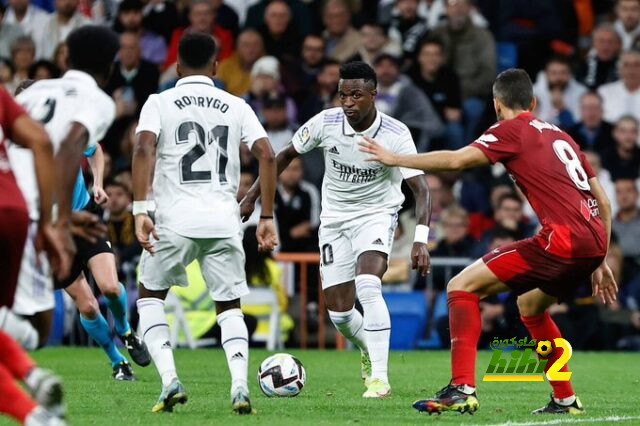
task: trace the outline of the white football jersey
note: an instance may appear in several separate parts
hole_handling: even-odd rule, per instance
[[[322,188],[322,206],[321,221],[323,225],[351,220],[363,216],[379,213],[396,213],[405,199],[401,191],[402,178],[407,179],[424,173],[419,170],[383,166],[381,163],[366,161],[368,154],[359,151],[359,143],[363,135],[370,137],[392,152],[405,155],[416,154],[416,148],[409,130],[403,123],[379,111],[372,125],[363,132],[356,132],[350,125],[341,108],[333,108],[321,112],[312,118],[297,131],[292,140],[294,147],[298,153],[302,154],[320,146],[323,150],[325,161],[325,172]]]
[[[77,122],[84,126],[88,133],[88,143],[83,149],[92,147],[102,140],[115,117],[115,104],[111,98],[99,88],[94,78],[84,72],[76,70],[69,70],[60,79],[41,80],[36,82],[17,96],[15,100],[26,109],[32,118],[41,122],[49,135],[55,154],[68,133],[72,123]],[[14,144],[10,144],[8,151],[11,164],[18,183],[27,203],[31,220],[37,220],[39,215],[39,197],[32,154],[30,150],[22,148]]]
[[[148,131],[157,135],[156,160],[153,184],[153,192],[156,205],[155,223],[165,227],[182,236],[192,238],[228,238],[240,233],[239,208],[236,197],[240,175],[240,143],[246,143],[250,149],[256,140],[267,137],[266,133],[250,106],[243,100],[215,87],[210,79],[205,76],[189,76],[179,80],[174,88],[149,97],[142,109],[136,133]]]

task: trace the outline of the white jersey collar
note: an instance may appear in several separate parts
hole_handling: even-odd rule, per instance
[[[80,81],[85,84],[89,84],[97,87],[97,83],[95,79],[89,74],[83,71],[73,69],[66,71],[62,78],[65,79],[71,79]]]
[[[362,132],[358,132],[352,128],[347,119],[343,113],[343,134],[344,136],[365,135],[374,138],[377,134],[382,122],[381,112],[376,109],[376,116],[371,126]]]
[[[177,87],[182,85],[189,84],[206,84],[210,86],[214,86],[212,79],[206,76],[202,75],[193,75],[191,76],[184,77],[178,80],[175,86]]]

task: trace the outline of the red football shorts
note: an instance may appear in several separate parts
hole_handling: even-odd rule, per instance
[[[12,307],[24,248],[27,235],[29,220],[27,210],[4,207],[0,209],[0,306]]]
[[[533,238],[528,238],[501,247],[483,256],[483,261],[492,272],[518,295],[533,289],[538,288],[547,294],[556,297],[560,300],[568,300],[576,288],[590,282],[591,273],[602,263],[604,257],[576,258],[562,258],[549,253]]]

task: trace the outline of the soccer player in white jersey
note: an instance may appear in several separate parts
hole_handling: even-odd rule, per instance
[[[339,331],[359,348],[362,354],[362,377],[367,388],[364,398],[383,398],[391,393],[387,372],[390,331],[390,316],[381,292],[381,278],[387,267],[397,220],[397,213],[405,199],[400,189],[403,177],[415,196],[417,224],[415,240],[412,250],[413,268],[418,268],[421,274],[427,274],[429,267],[429,257],[426,244],[430,217],[430,199],[426,179],[421,171],[401,168],[390,168],[378,163],[371,164],[358,149],[358,143],[364,135],[374,138],[396,153],[417,153],[410,131],[404,124],[377,110],[374,104],[377,82],[374,70],[364,62],[351,62],[341,66],[338,92],[342,108],[328,109],[314,116],[297,131],[292,140],[277,156],[278,173],[284,170],[292,159],[315,148],[323,148],[325,160],[325,173],[322,189],[322,208],[319,241],[321,257],[320,269],[325,300],[331,320]],[[240,205],[243,219],[249,216],[259,195],[256,182]],[[364,318],[354,307],[356,293],[364,311]]]
[[[137,303],[140,319],[140,330],[162,381],[162,392],[152,412],[172,411],[175,404],[187,402],[186,391],[177,376],[170,341],[170,334],[164,310],[164,300],[171,285],[187,285],[185,267],[195,259],[199,261],[203,276],[212,298],[216,303],[217,320],[221,329],[221,339],[231,375],[231,398],[233,410],[240,415],[252,413],[247,381],[248,349],[248,334],[240,307],[240,298],[248,293],[245,275],[239,209],[236,197],[240,174],[239,144],[246,143],[259,162],[259,171],[261,177],[262,212],[256,235],[261,250],[271,250],[278,243],[272,220],[276,178],[275,158],[265,132],[254,113],[245,101],[215,87],[211,79],[216,71],[216,43],[210,35],[193,33],[184,36],[179,43],[177,71],[180,77],[175,88],[150,96],[141,111],[133,157],[134,212],[137,237],[145,251],[140,262],[140,291]],[[147,213],[150,208],[146,201],[154,151],[156,157],[153,185],[155,204],[155,226]]]

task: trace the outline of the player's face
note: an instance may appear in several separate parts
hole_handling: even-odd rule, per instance
[[[372,89],[370,84],[365,83],[363,79],[349,79],[347,80],[340,80],[338,88],[338,94],[341,106],[349,122],[352,126],[361,123],[371,113],[374,103],[376,91]]]

